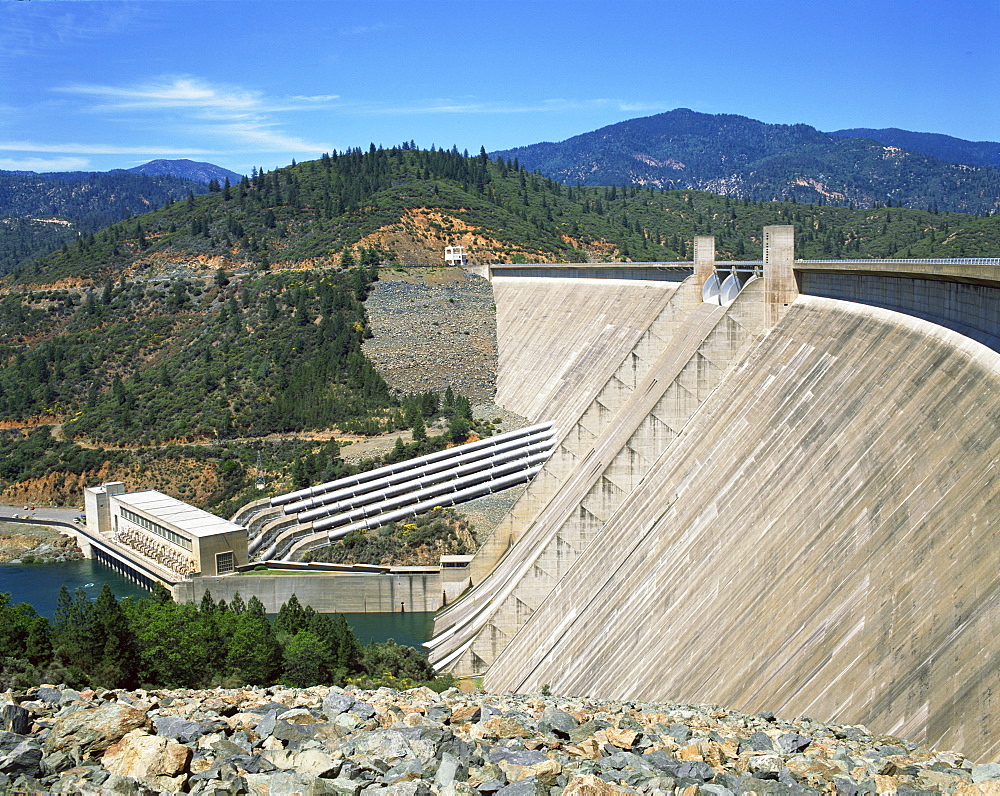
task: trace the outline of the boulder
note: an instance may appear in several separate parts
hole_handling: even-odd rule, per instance
[[[324,699],[322,705],[322,711],[325,717],[330,720],[342,713],[347,712],[356,700],[352,696],[334,691],[331,691]]]
[[[153,721],[156,734],[162,736],[174,739],[182,743],[188,743],[194,740],[204,732],[202,726],[197,722],[179,717],[178,716],[157,716]]]
[[[170,738],[148,734],[144,729],[134,729],[106,750],[102,763],[105,769],[113,774],[135,778],[152,787],[174,793],[181,791],[187,780],[187,767],[191,757],[191,750],[186,746]]]
[[[34,739],[26,738],[14,748],[0,757],[0,772],[12,777],[24,774],[34,777],[40,776],[42,772],[41,762],[43,755],[41,746]]]
[[[543,711],[538,723],[539,730],[552,733],[558,737],[564,739],[569,739],[571,731],[579,725],[579,721],[569,713],[552,706],[547,706]]]
[[[109,703],[94,709],[80,709],[58,719],[54,723],[44,745],[46,753],[77,749],[82,757],[101,754],[131,731],[139,729],[149,732],[153,725],[145,712],[121,703]]]
[[[30,713],[23,707],[14,703],[7,702],[0,705],[0,724],[3,730],[21,735],[25,735],[30,732],[32,721]]]

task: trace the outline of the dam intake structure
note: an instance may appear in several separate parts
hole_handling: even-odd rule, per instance
[[[571,277],[558,266],[501,267],[491,274],[498,312],[498,402],[536,422],[555,419],[554,452],[470,565],[473,588],[438,615],[428,649],[437,669],[482,677],[490,691],[551,691],[581,697],[714,702],[738,709],[856,722],[986,759],[1000,756],[1000,649],[995,636],[1000,623],[1000,471],[1000,261],[796,262],[791,226],[766,227],[762,264],[716,264],[712,238],[697,238],[694,266],[683,279],[629,279],[627,265],[612,264],[613,278]]]

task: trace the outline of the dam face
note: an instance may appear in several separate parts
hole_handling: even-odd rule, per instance
[[[858,276],[836,264],[792,263],[789,227],[771,227],[763,279],[751,281],[729,307],[701,302],[704,262],[683,283],[504,276],[496,281],[500,362],[498,398],[535,421],[557,420],[558,449],[473,563],[473,589],[439,616],[429,645],[435,666],[461,674],[484,674],[487,690],[538,691],[544,685],[562,695],[716,703],[739,710],[853,723],[990,760],[1000,756],[1000,579],[1000,436],[1000,353],[990,348],[1000,276],[997,266],[935,268],[929,293],[925,265],[882,265],[882,293],[862,304]],[[968,306],[933,307],[933,291],[961,296]],[[950,328],[927,318],[937,311]]]

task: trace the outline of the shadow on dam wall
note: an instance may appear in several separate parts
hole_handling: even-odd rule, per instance
[[[453,670],[481,665],[489,691],[537,691],[544,685],[563,695],[717,703],[742,710],[866,724],[872,729],[960,750],[976,760],[1000,756],[1000,643],[1000,548],[997,529],[1000,512],[1000,353],[928,320],[848,301],[804,295],[791,302],[775,325],[762,329],[752,308],[764,291],[741,296],[721,321],[698,310],[687,284],[662,288],[658,303],[638,307],[649,322],[674,307],[674,329],[705,338],[667,342],[694,351],[685,369],[661,356],[576,448],[567,432],[559,472],[539,480],[520,535],[511,532],[497,566],[435,625],[438,635],[458,634],[493,599],[509,619],[489,619],[447,662]],[[655,430],[648,418],[623,435],[619,411],[636,406],[661,367],[678,384],[714,364],[722,369],[675,430],[650,449],[636,439]],[[565,363],[570,350],[564,338],[546,378],[538,350],[532,372],[554,394],[560,383],[580,378],[577,415],[598,417],[593,408],[645,337],[626,333],[618,365],[596,363],[591,387]],[[570,539],[564,530],[587,511],[596,489],[566,493],[616,432],[631,455],[608,458],[596,483],[622,486],[596,531]],[[567,509],[535,550],[526,549],[535,530],[560,499]],[[740,332],[752,337],[744,347],[730,344],[723,355],[705,356],[710,340],[715,351]],[[582,285],[562,293],[566,318],[587,288]],[[533,579],[545,587],[518,601],[518,586]],[[506,298],[532,302],[527,285],[515,290],[506,285]],[[474,658],[490,636],[496,657]],[[684,392],[666,390],[654,413]],[[684,326],[679,308],[705,316]],[[533,420],[545,418],[545,407],[536,406]],[[537,350],[539,336],[523,328]],[[630,460],[642,473],[624,473]]]

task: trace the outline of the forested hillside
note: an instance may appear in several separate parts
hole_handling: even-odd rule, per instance
[[[881,144],[920,153],[950,163],[955,163],[996,168],[1000,168],[1000,143],[988,141],[969,141],[942,134],[917,132],[893,128],[853,128],[834,131],[828,134],[836,138],[865,138],[877,141]]]
[[[13,294],[0,299],[0,488],[58,477],[57,493],[69,497],[87,476],[109,467],[142,474],[143,484],[164,488],[203,505],[228,508],[237,495],[246,495],[254,477],[249,450],[230,441],[335,429],[342,434],[374,434],[388,430],[414,429],[413,456],[465,436],[472,429],[468,403],[462,396],[393,395],[361,350],[361,342],[369,333],[363,305],[376,269],[356,267],[349,270],[286,271],[231,280],[223,270],[206,280],[193,278],[154,283],[108,281],[100,290],[47,290]],[[336,443],[319,447],[290,440],[268,444],[268,468],[296,488],[347,473]],[[424,427],[443,414],[452,422],[448,438],[428,439]],[[139,456],[145,450],[159,452],[156,456]]]
[[[473,262],[584,261],[672,261],[690,258],[694,234],[716,234],[720,259],[759,259],[761,227],[781,222],[796,226],[798,257],[994,257],[1000,249],[1000,219],[884,206],[863,210],[817,204],[756,202],[691,191],[660,191],[636,186],[593,188],[565,186],[521,168],[516,162],[439,150],[423,151],[407,146],[340,153],[226,184],[84,236],[0,279],[0,491],[16,502],[36,485],[54,500],[70,501],[86,481],[111,477],[167,491],[223,513],[253,495],[255,450],[264,444],[266,476],[292,488],[345,472],[333,435],[412,429],[413,441],[392,457],[416,455],[469,433],[468,402],[436,395],[393,395],[360,349],[369,331],[363,302],[381,266],[441,263],[444,245],[465,244]],[[447,434],[429,441],[424,428],[443,413],[450,424]]]
[[[998,250],[997,218],[880,206],[864,210],[823,204],[757,202],[692,191],[662,191],[636,186],[593,188],[567,186],[525,170],[517,161],[490,160],[484,152],[469,158],[453,150],[421,151],[407,145],[391,149],[354,150],[268,172],[257,171],[237,184],[169,203],[165,207],[112,226],[19,270],[8,280],[20,284],[51,284],[62,278],[99,286],[109,279],[144,280],[229,270],[350,264],[364,256],[366,266],[376,263],[440,264],[444,245],[465,244],[472,262],[591,261],[668,261],[689,258],[695,234],[716,234],[721,257],[759,258],[761,229],[765,224],[794,223],[800,257],[988,256]]]
[[[207,193],[207,186],[198,181],[171,176],[138,174],[125,171],[101,172],[55,172],[42,174],[0,171],[0,276],[24,263],[84,234],[92,233],[115,222],[161,206],[169,200]]]
[[[698,189],[738,198],[819,202],[864,207],[889,203],[899,206],[986,214],[1000,210],[1000,169],[995,167],[959,165],[928,155],[925,147],[912,151],[866,138],[823,133],[809,126],[768,124],[737,115],[710,115],[681,109],[623,122],[553,144],[547,142],[493,153],[506,159],[517,158],[522,165],[564,183],[591,185],[641,185],[669,189]]]

